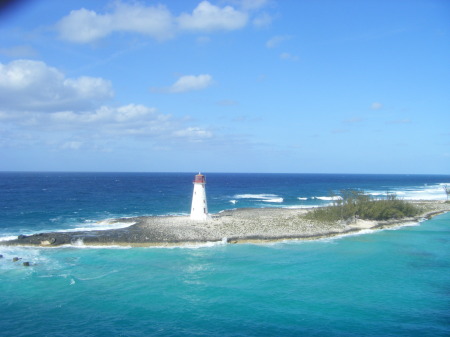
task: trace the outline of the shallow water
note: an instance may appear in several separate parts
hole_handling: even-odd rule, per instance
[[[0,324],[9,335],[45,336],[82,335],[88,336],[207,335],[250,336],[305,335],[442,336],[449,335],[450,303],[450,214],[445,214],[416,226],[327,240],[256,245],[218,245],[200,248],[173,248],[91,249],[73,248],[42,249],[7,248],[1,263],[0,300],[3,306]],[[34,266],[27,268],[11,261],[11,256],[19,255],[33,262]]]

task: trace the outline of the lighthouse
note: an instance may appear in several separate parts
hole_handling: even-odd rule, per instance
[[[205,187],[206,181],[205,176],[200,173],[195,176],[193,183],[194,184],[192,202],[191,213],[190,218],[193,220],[206,220],[209,218],[206,197],[206,192]]]

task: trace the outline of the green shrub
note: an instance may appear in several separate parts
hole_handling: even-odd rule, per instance
[[[306,215],[307,219],[323,222],[333,222],[341,220],[346,220],[358,218],[368,220],[380,220],[399,219],[418,215],[422,211],[416,206],[403,200],[399,199],[393,194],[387,194],[385,199],[376,199],[360,191],[351,190],[341,191],[341,199],[334,202],[332,206],[322,207],[313,210]]]

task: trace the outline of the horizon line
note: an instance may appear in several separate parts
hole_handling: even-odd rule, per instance
[[[437,175],[450,176],[450,173],[369,173],[361,172],[357,173],[341,172],[240,172],[234,171],[230,172],[222,171],[201,171],[205,174],[287,174],[322,175]],[[82,170],[78,171],[54,170],[0,170],[0,174],[9,173],[87,173],[85,174],[92,173],[108,173],[108,174],[112,173],[116,174],[125,173],[133,173],[146,174],[151,173],[158,174],[162,173],[179,174],[191,174],[199,171],[198,170],[188,171],[94,171]]]

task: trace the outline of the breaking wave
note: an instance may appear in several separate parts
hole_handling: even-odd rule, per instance
[[[325,201],[329,201],[340,200],[343,198],[339,196],[325,197],[327,196],[317,196],[319,197],[314,197],[311,199],[315,199]]]
[[[270,199],[263,199],[262,201],[266,202],[275,203],[281,203],[285,200],[282,198],[274,198]]]
[[[257,201],[260,201],[270,203],[281,203],[285,200],[284,199],[275,194],[238,194],[233,197],[233,198],[240,199],[253,199]]]
[[[239,199],[267,199],[277,197],[279,197],[275,194],[238,194],[234,196],[234,198]]]

